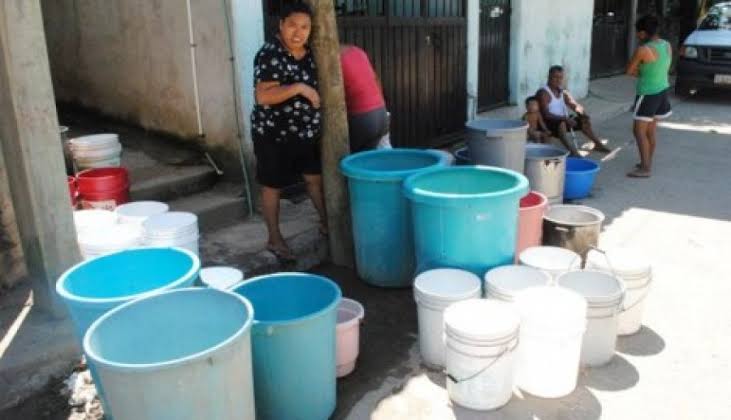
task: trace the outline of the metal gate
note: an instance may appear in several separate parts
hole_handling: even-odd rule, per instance
[[[509,96],[509,57],[510,35],[510,0],[480,0],[480,38],[478,106],[480,112],[506,104]]]
[[[434,147],[451,141],[463,132],[466,115],[466,0],[337,0],[338,28],[341,43],[349,43],[359,46],[367,52],[382,83],[387,106],[392,116],[391,125],[391,141],[397,147]],[[270,34],[276,27],[276,14],[281,0],[265,0],[265,11],[269,11],[268,30]]]
[[[627,63],[628,56],[629,10],[630,1],[624,0],[595,0],[592,37],[592,48],[590,73],[592,78],[608,76],[622,73]]]

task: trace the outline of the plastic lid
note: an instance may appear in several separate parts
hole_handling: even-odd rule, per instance
[[[243,271],[232,267],[220,266],[216,266],[214,267],[208,267],[200,269],[200,278],[203,283],[209,287],[223,290],[228,289],[242,281],[244,277]]]
[[[469,299],[452,304],[444,311],[445,332],[449,335],[475,340],[494,340],[509,337],[515,334],[519,328],[520,318],[518,313],[512,304],[495,300],[481,299]]]
[[[603,272],[591,270],[576,270],[560,275],[556,280],[557,285],[574,291],[585,297],[590,305],[595,304],[603,304],[616,303],[622,299],[625,292],[625,288],[623,282],[614,276]]]
[[[99,209],[87,209],[85,210],[73,211],[74,222],[78,232],[79,231],[90,228],[106,227],[117,224],[118,215],[112,211]]]
[[[587,309],[587,303],[584,297],[573,291],[562,287],[546,286],[541,286],[527,289],[518,293],[515,299],[515,304],[521,316],[521,327],[540,330],[545,329],[551,330],[574,329],[585,328]]]
[[[651,274],[651,266],[647,259],[640,251],[628,248],[615,248],[607,250],[603,253],[596,250],[590,250],[587,255],[587,267],[594,268],[609,272],[613,272],[622,277],[643,277]]]
[[[118,250],[131,247],[140,246],[142,237],[140,228],[134,225],[115,224],[100,229],[88,230],[79,234],[79,244],[88,251],[93,251]]]
[[[569,270],[581,267],[581,257],[576,253],[570,250],[564,248],[549,246],[540,246],[536,247],[530,247],[521,252],[519,259],[521,264],[540,269],[552,271]]]
[[[144,219],[154,215],[165,213],[169,211],[169,206],[163,202],[151,201],[137,201],[120,205],[115,210],[117,214],[119,214],[122,219]]]
[[[187,212],[169,212],[151,216],[142,224],[148,235],[152,236],[156,233],[167,233],[174,234],[180,231],[189,231],[193,225],[197,227],[198,219],[195,214]]]
[[[546,285],[551,281],[551,277],[547,274],[533,267],[516,265],[509,265],[492,269],[485,274],[486,287],[489,291],[493,291],[501,295],[506,295],[510,297],[514,297],[516,293],[529,287],[542,286]]]
[[[118,143],[119,139],[119,135],[112,133],[105,133],[103,134],[99,134],[83,136],[74,138],[69,140],[70,144],[74,147],[97,147],[111,144]]]
[[[415,295],[429,298],[444,300],[457,300],[466,299],[472,297],[481,290],[481,282],[478,276],[470,272],[457,269],[443,268],[426,271],[418,275],[414,282],[414,291]]]

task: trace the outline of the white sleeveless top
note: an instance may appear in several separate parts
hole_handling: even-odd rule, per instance
[[[550,95],[551,100],[548,106],[548,110],[551,114],[559,116],[564,116],[568,115],[568,108],[565,102],[564,95],[564,90],[562,89],[560,94],[556,97],[550,87],[547,85],[542,88]]]

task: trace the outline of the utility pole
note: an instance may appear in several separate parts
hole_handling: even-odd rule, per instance
[[[333,264],[350,267],[354,266],[353,242],[346,180],[340,172],[339,167],[340,160],[350,153],[349,146],[347,116],[340,62],[339,43],[333,0],[307,0],[313,11],[313,31],[311,39],[319,76],[319,89],[323,110],[323,136],[321,142],[321,151],[325,202],[328,215],[330,253]]]
[[[60,274],[80,259],[73,222],[54,98],[39,0],[0,1],[0,141],[22,246],[34,292],[34,305],[59,317],[66,313],[55,296],[55,283]]]

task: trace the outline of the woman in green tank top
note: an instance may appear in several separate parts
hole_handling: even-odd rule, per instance
[[[672,49],[669,42],[660,38],[657,31],[659,25],[656,17],[647,15],[637,21],[636,26],[637,36],[641,44],[635,52],[628,66],[627,74],[638,78],[636,87],[637,93],[634,108],[634,125],[633,129],[640,156],[640,163],[626,175],[636,178],[648,178],[651,174],[652,162],[657,141],[656,131],[658,120],[669,117],[672,112],[667,92],[669,87],[668,73],[672,59]]]

